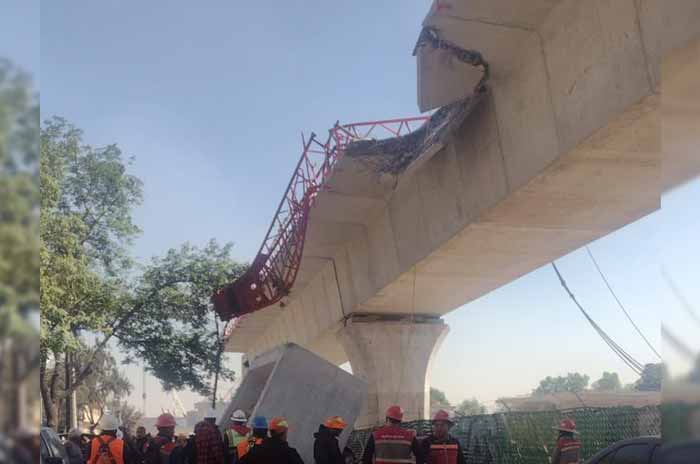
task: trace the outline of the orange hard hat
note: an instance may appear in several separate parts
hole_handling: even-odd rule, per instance
[[[437,411],[433,418],[433,422],[439,421],[443,421],[452,424],[453,422],[448,412],[444,410],[441,410]]]
[[[566,432],[577,433],[575,421],[569,418],[561,420],[558,427],[553,427],[553,429]]]
[[[279,432],[277,433],[283,432],[288,429],[288,422],[282,417],[275,417],[270,420],[269,425],[269,430],[275,432]]]
[[[327,418],[323,425],[330,429],[343,430],[347,425],[343,418],[339,416],[334,416]]]
[[[176,427],[177,425],[176,421],[173,415],[169,413],[162,413],[157,419],[155,426],[158,428],[172,427]]]
[[[387,409],[386,413],[386,417],[397,421],[402,421],[404,413],[402,409],[399,405],[392,405]]]

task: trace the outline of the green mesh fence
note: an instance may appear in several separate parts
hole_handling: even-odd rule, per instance
[[[697,439],[700,433],[700,404],[691,404],[683,402],[664,403],[661,407],[662,421],[662,432],[663,436],[666,441],[684,441],[693,438]]]
[[[641,408],[626,407],[606,408],[587,408],[557,411],[499,413],[499,414],[462,417],[457,420],[450,433],[460,441],[468,463],[475,464],[548,464],[551,453],[555,446],[556,434],[552,429],[562,418],[570,418],[575,420],[583,442],[582,457],[587,458],[599,450],[617,441],[643,435],[661,435],[661,413],[659,408],[654,406]],[[347,443],[358,459],[361,457],[371,430],[355,430]],[[429,435],[431,427],[430,421],[418,421],[404,424],[406,427],[415,429],[420,437]]]

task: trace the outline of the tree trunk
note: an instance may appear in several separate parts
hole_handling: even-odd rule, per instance
[[[47,360],[45,355],[43,355],[40,364],[40,392],[44,407],[44,411],[46,419],[45,425],[56,430],[57,426],[58,411],[56,403],[52,397],[48,379],[47,376]]]

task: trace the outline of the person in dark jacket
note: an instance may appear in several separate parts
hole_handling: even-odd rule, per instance
[[[64,446],[68,458],[69,464],[85,464],[86,460],[82,450],[82,439],[83,431],[77,428],[73,428],[68,435]]]
[[[287,441],[287,435],[288,425],[286,420],[280,417],[276,417],[271,420],[269,425],[270,437],[261,444],[254,447],[240,459],[240,464],[305,464],[295,448],[290,447]]]
[[[435,415],[433,419],[433,430],[431,434],[422,441],[422,459],[425,464],[466,464],[462,448],[458,440],[449,434],[449,430],[454,424],[450,418],[449,414],[443,410],[439,410]]]
[[[314,459],[316,464],[345,464],[344,458],[339,446],[338,437],[347,425],[345,421],[339,416],[331,416],[324,423],[319,426],[318,432],[314,434]]]

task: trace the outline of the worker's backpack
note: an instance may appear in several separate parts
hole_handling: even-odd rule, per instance
[[[175,442],[170,441],[163,444],[159,447],[159,459],[161,464],[170,464],[171,456],[177,445]]]
[[[116,460],[112,454],[110,447],[111,442],[117,438],[111,437],[107,442],[103,441],[102,436],[95,437],[99,442],[99,447],[97,453],[93,459],[92,464],[117,464]]]

